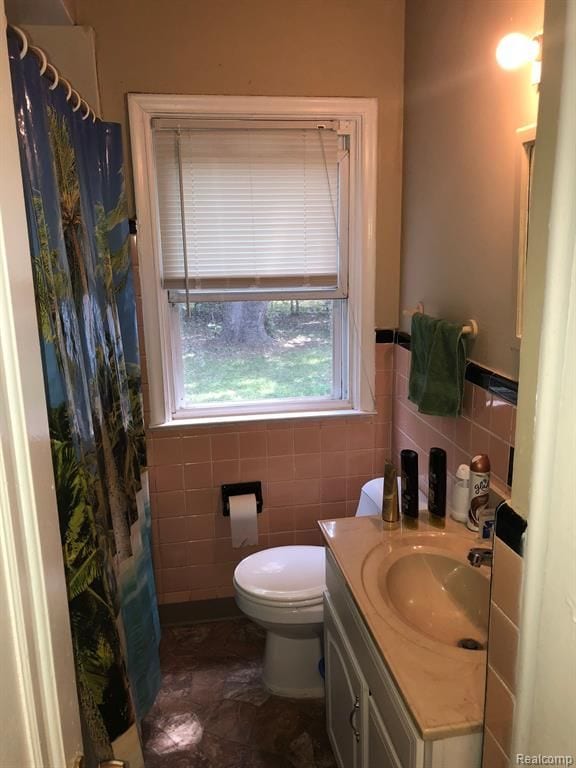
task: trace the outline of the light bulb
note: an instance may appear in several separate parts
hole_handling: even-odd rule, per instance
[[[500,67],[506,70],[514,70],[533,60],[538,56],[539,50],[538,42],[521,33],[511,33],[502,38],[499,43],[496,50],[496,58]]]

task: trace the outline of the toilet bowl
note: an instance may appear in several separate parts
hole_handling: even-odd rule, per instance
[[[293,698],[321,698],[324,694],[324,683],[318,665],[322,657],[323,595],[325,588],[325,549],[321,546],[282,546],[261,551],[244,558],[236,568],[233,579],[236,603],[242,612],[266,630],[266,642],[263,673],[263,683],[273,694]],[[363,487],[356,515],[380,515],[382,503],[382,478],[367,482]]]

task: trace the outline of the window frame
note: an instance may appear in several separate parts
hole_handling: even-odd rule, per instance
[[[236,420],[341,414],[370,413],[374,412],[374,314],[376,187],[377,145],[377,100],[368,98],[344,98],[233,96],[197,96],[162,94],[128,94],[128,103],[136,209],[138,221],[138,246],[145,347],[149,387],[150,427],[232,421]],[[347,400],[305,400],[262,402],[256,406],[243,404],[205,409],[176,410],[173,350],[171,341],[172,311],[161,283],[160,260],[160,237],[157,207],[152,129],[152,119],[167,118],[203,118],[309,120],[337,120],[353,138],[350,143],[348,262],[349,391]]]

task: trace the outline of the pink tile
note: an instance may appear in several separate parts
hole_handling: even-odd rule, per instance
[[[250,458],[265,457],[267,452],[266,431],[260,431],[258,432],[250,432],[239,434],[239,453],[241,459]]]
[[[217,540],[203,540],[188,543],[189,560],[188,565],[195,565],[211,563],[215,562],[216,558]]]
[[[346,502],[330,502],[321,504],[320,519],[324,520],[329,519],[339,519],[347,516],[346,507]]]
[[[285,531],[287,532],[270,533],[269,538],[269,546],[271,547],[286,546],[294,544],[294,531]]]
[[[295,479],[315,478],[319,478],[321,475],[322,454],[318,453],[312,453],[310,454],[297,454],[294,456],[295,466]]]
[[[470,453],[471,457],[481,453],[485,453],[489,455],[490,447],[490,433],[473,423],[471,427]]]
[[[286,455],[294,452],[294,430],[290,428],[288,429],[278,429],[267,432],[267,445],[268,455],[271,456]]]
[[[292,506],[294,503],[294,483],[289,481],[282,481],[278,482],[268,482],[267,506],[272,507],[281,507]]]
[[[157,466],[164,466],[168,464],[182,464],[182,440],[178,437],[171,437],[165,440],[156,440],[156,442],[154,454]]]
[[[289,455],[287,456],[272,456],[268,457],[268,480],[271,481],[290,480],[294,479],[294,455]]]
[[[347,434],[345,424],[339,425],[322,426],[321,430],[321,448],[322,452],[342,451],[346,450],[347,444]]]
[[[294,434],[294,454],[306,454],[319,452],[321,448],[320,443],[320,429],[317,427],[312,428],[308,427],[304,428],[295,429]]]
[[[154,451],[155,441],[148,436],[146,438],[146,450],[147,466],[150,467],[155,466],[155,453]]]
[[[383,475],[384,468],[386,461],[391,461],[392,455],[392,451],[391,447],[386,449],[375,449],[373,457],[373,476],[378,477]]]
[[[391,370],[394,366],[394,344],[387,344],[376,344],[375,355],[375,367],[377,371]]]
[[[509,755],[511,745],[512,727],[514,715],[514,699],[511,693],[489,665],[487,677],[485,723],[504,752]]]
[[[292,531],[294,530],[294,507],[290,506],[284,506],[270,509],[269,528],[270,534],[281,532]]]
[[[188,464],[184,465],[184,483],[186,489],[192,489],[207,488],[211,486],[213,481],[212,472],[212,464],[208,462],[202,462],[204,463]]]
[[[320,479],[312,479],[300,480],[295,480],[292,484],[294,499],[294,503],[298,505],[303,504],[312,504],[320,502]]]
[[[373,471],[373,451],[365,451],[350,451],[347,456],[346,475],[353,476],[370,475]]]
[[[394,372],[391,370],[386,370],[384,371],[377,371],[375,379],[375,392],[376,396],[392,395],[394,390]]]
[[[305,530],[314,529],[317,524],[317,521],[321,519],[322,507],[319,503],[314,505],[309,505],[299,506],[294,508],[294,530],[298,531]]]
[[[322,502],[346,501],[346,480],[343,476],[339,478],[329,478],[321,480],[321,488],[320,497]]]
[[[189,542],[180,542],[176,543],[164,544],[160,546],[160,554],[162,566],[163,569],[181,567],[190,565],[190,557]]]
[[[384,396],[377,396],[376,398],[377,422],[388,422],[392,421],[393,409],[393,397],[389,394]]]
[[[239,461],[235,460],[225,460],[212,463],[212,479],[214,487],[218,487],[223,484],[239,482]]]
[[[239,478],[240,482],[255,481],[257,480],[264,481],[268,479],[268,460],[264,457],[259,458],[241,459],[239,463]]]
[[[159,466],[155,468],[155,490],[159,492],[164,491],[181,490],[183,487],[183,470],[182,465],[170,465],[166,466]]]
[[[320,530],[313,530],[309,531],[295,531],[295,544],[303,546],[319,546],[323,545],[323,539]]]
[[[474,386],[473,391],[473,411],[472,418],[473,422],[479,426],[489,429],[491,417],[492,393],[478,386]]]
[[[374,447],[380,449],[387,449],[391,447],[391,438],[392,426],[391,422],[383,422],[375,425],[375,436]]]
[[[374,447],[375,433],[375,425],[372,423],[349,423],[347,429],[347,446],[348,450],[353,450],[370,449]]]
[[[330,453],[321,453],[321,477],[342,477],[346,475],[347,467],[347,452],[332,452]]]
[[[175,517],[173,518],[163,518],[158,521],[159,544],[161,545],[169,543],[189,541],[189,531],[188,522],[189,518],[185,517]]]
[[[163,569],[162,576],[163,586],[165,593],[185,592],[190,589],[191,581],[192,568],[188,566],[184,567]]]
[[[155,494],[154,495],[154,508],[155,516],[160,517],[175,517],[184,515],[185,511],[185,496],[184,491],[169,491]]]
[[[396,373],[394,384],[394,390],[393,394],[395,398],[402,400],[403,402],[408,401],[408,379],[400,374]]]
[[[489,449],[488,453],[490,460],[492,472],[505,483],[507,483],[509,455],[509,445],[496,437],[492,435],[489,441]]]
[[[490,426],[490,431],[506,442],[510,442],[512,435],[512,427],[515,408],[513,405],[494,395],[492,402]]]
[[[219,597],[218,593],[216,588],[208,588],[204,589],[191,589],[189,592],[188,602],[197,602],[210,599],[214,599]]]
[[[465,380],[464,389],[464,393],[462,409],[462,415],[470,419],[474,418],[473,417],[473,408],[474,386],[469,382]]]
[[[394,348],[395,356],[395,370],[406,378],[409,376],[411,356],[410,351],[403,348],[396,344]]]
[[[187,518],[189,522],[188,537],[190,541],[194,541],[214,538],[215,532],[215,517],[211,515],[201,515]]]
[[[456,418],[452,417],[441,417],[422,414],[419,414],[420,418],[433,429],[441,434],[449,440],[454,440]]]
[[[186,514],[191,515],[216,514],[219,507],[219,498],[218,489],[211,488],[199,489],[186,491],[185,497],[186,501]]]
[[[211,449],[210,438],[207,434],[190,437],[184,437],[182,440],[182,455],[184,463],[206,462],[211,460]]]
[[[220,434],[212,435],[211,439],[212,453],[212,457],[214,461],[230,460],[239,459],[239,445],[238,434],[233,433],[231,434]]]
[[[470,449],[471,435],[471,422],[467,419],[463,417],[458,417],[455,421],[454,440],[455,444],[462,450],[468,453]]]

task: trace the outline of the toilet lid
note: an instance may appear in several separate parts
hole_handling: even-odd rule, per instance
[[[234,573],[234,580],[241,589],[248,593],[270,601],[287,602],[294,602],[320,598],[325,590],[325,549],[320,546],[284,546],[264,550],[249,556],[240,562]]]

